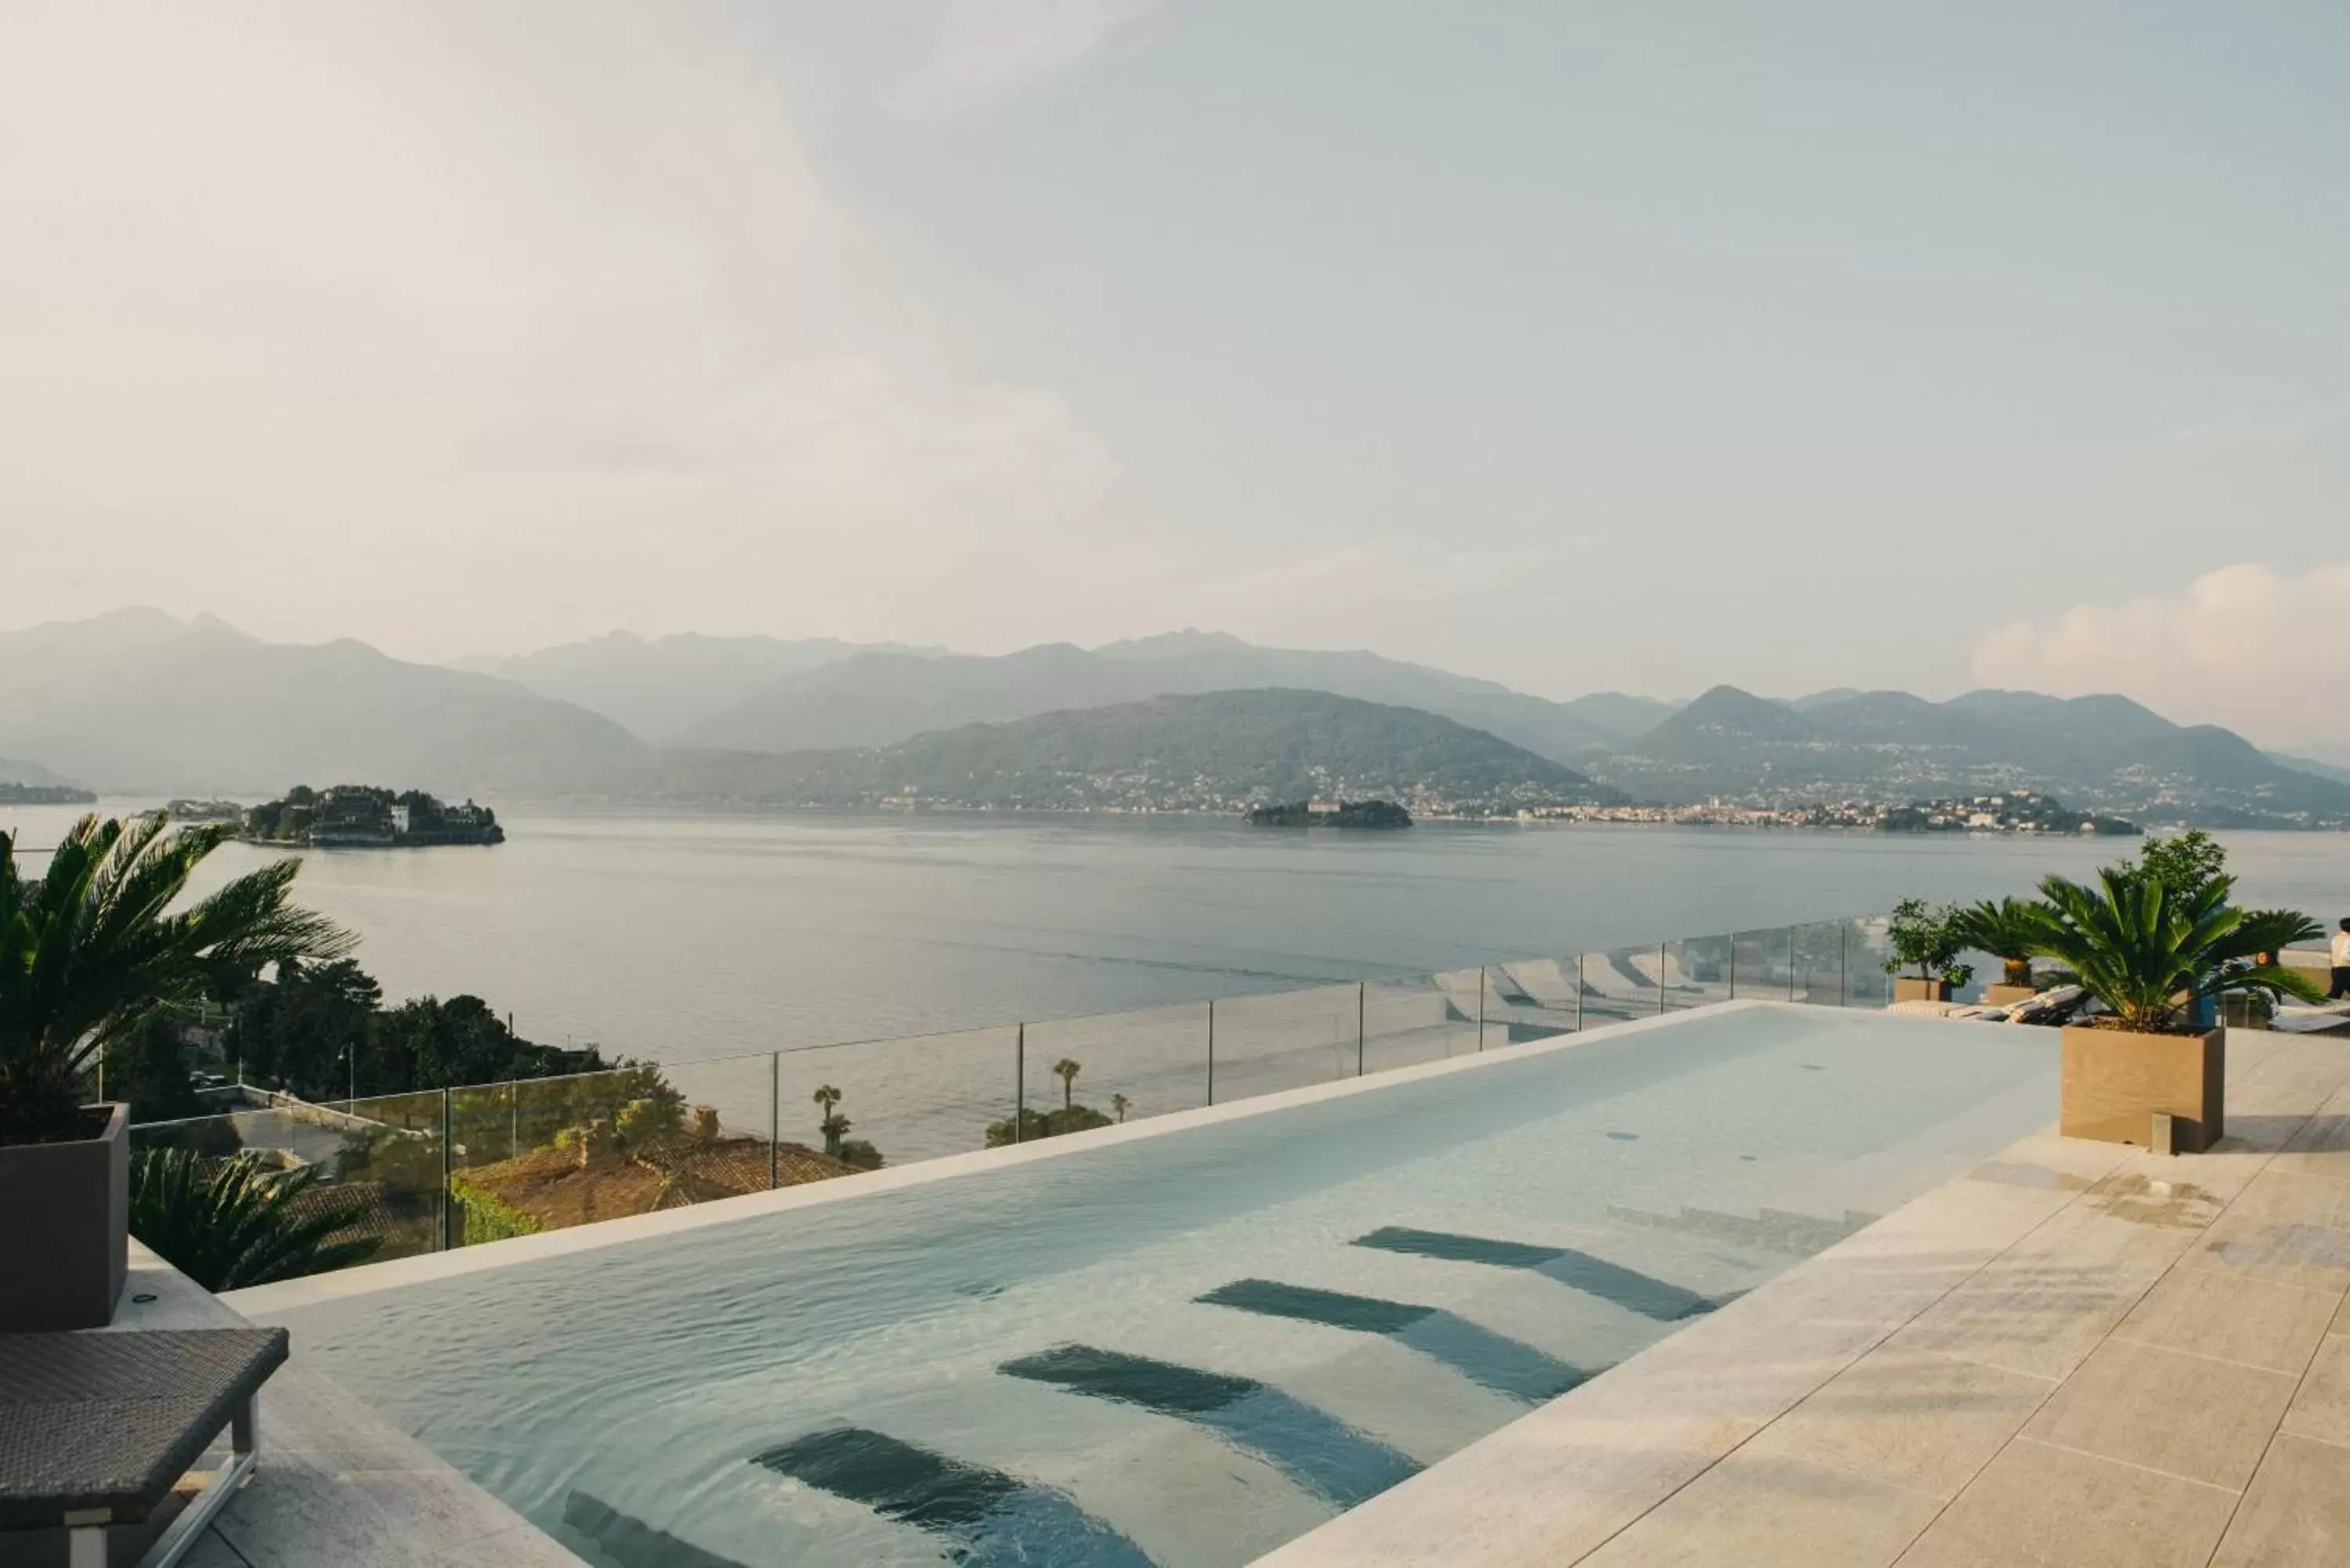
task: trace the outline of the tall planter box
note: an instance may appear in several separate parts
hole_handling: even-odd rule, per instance
[[[2063,1031],[2060,1130],[2064,1136],[2147,1147],[2156,1113],[2172,1116],[2175,1146],[2181,1152],[2200,1152],[2224,1136],[2224,1030],[2194,1034],[2151,1034],[2074,1026]]]
[[[1898,1002],[1916,1001],[1948,1002],[1950,989],[1948,981],[1940,979],[1928,980],[1897,977],[1894,982],[1894,1001]]]
[[[2004,1007],[2028,1001],[2037,994],[2037,988],[2032,985],[2012,985],[2002,983],[1987,986],[1983,994],[1983,1002],[1985,1006]]]
[[[127,1270],[128,1127],[125,1105],[107,1106],[108,1118],[102,1133],[78,1141],[0,1147],[0,1332],[63,1331],[103,1326],[110,1322],[124,1285]]]

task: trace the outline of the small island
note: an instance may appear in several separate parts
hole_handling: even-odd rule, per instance
[[[1254,826],[1290,827],[1326,826],[1354,829],[1393,830],[1409,827],[1413,821],[1408,810],[1397,803],[1382,800],[1355,802],[1313,800],[1256,806],[1248,812],[1248,821]]]
[[[284,798],[245,810],[237,836],[253,843],[319,847],[400,847],[447,845],[496,845],[505,836],[492,810],[468,800],[462,805],[450,805],[421,791],[395,792],[382,787],[346,784],[317,790],[297,784]]]

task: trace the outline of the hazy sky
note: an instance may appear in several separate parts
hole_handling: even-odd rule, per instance
[[[615,628],[903,639],[985,650],[1201,625],[1297,646],[1370,646],[1549,692],[1832,686],[2112,688],[2282,740],[2350,732],[2350,5],[2265,4],[1752,5],[1118,0],[190,5],[7,0],[0,41],[0,626],[151,602],[292,640],[353,635],[411,658],[518,649]]]

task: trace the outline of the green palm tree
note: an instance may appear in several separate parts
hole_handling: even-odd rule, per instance
[[[276,1172],[247,1154],[214,1161],[187,1148],[138,1150],[130,1168],[129,1220],[130,1231],[203,1288],[217,1293],[328,1272],[362,1262],[380,1248],[379,1238],[332,1239],[358,1220],[364,1208],[355,1197],[329,1190],[306,1202],[321,1173],[317,1165]]]
[[[837,1157],[841,1140],[850,1127],[847,1119],[837,1114],[837,1107],[844,1097],[842,1091],[836,1086],[827,1084],[819,1086],[810,1097],[822,1113],[818,1132],[825,1137],[825,1153]]]
[[[2303,976],[2267,960],[2292,944],[2321,934],[2315,923],[2295,910],[2249,911],[2228,904],[2234,878],[2220,874],[2182,893],[2140,868],[2106,867],[2091,886],[2051,875],[2040,886],[2048,909],[2034,951],[2066,963],[2087,991],[2114,1013],[2120,1029],[2157,1033],[2175,1027],[2187,1009],[2204,999],[2245,992],[2319,1001],[2319,990]]]
[[[1118,1123],[1122,1125],[1131,1106],[1130,1100],[1122,1094],[1113,1094],[1110,1100],[1111,1106]]]
[[[2045,905],[2008,897],[1997,902],[1985,901],[1954,909],[1950,917],[1951,931],[1964,946],[2000,958],[2003,966],[2003,983],[2017,986],[2032,985],[2031,959],[2044,936],[2048,912]]]
[[[272,964],[340,957],[356,945],[356,937],[289,900],[299,861],[286,859],[237,877],[209,896],[190,901],[184,897],[192,874],[229,832],[224,823],[167,832],[169,818],[161,811],[125,820],[85,816],[63,836],[40,879],[28,881],[16,865],[14,836],[0,836],[0,1144],[80,1137],[83,1076],[107,1048],[158,1005],[190,1004]]]
[[[1063,1081],[1065,1095],[1065,1112],[1073,1107],[1073,1089],[1075,1078],[1081,1073],[1081,1064],[1074,1059],[1066,1057],[1057,1061],[1051,1069],[1052,1073]]]

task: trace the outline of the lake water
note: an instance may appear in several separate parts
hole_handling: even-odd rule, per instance
[[[1413,973],[1878,911],[1907,893],[1937,899],[2022,894],[2047,870],[2080,874],[2131,850],[2132,842],[1590,826],[1477,826],[1425,824],[1399,835],[1277,832],[1212,818],[764,815],[573,809],[520,803],[499,807],[511,838],[501,847],[311,851],[297,886],[301,898],[363,934],[359,958],[392,997],[473,992],[512,1012],[525,1035],[671,1061],[1129,1009],[1367,977]],[[2330,926],[2350,910],[2350,835],[2223,835],[2248,901],[2302,909]],[[0,807],[28,848],[54,842],[74,808]],[[268,853],[232,845],[213,857],[216,877],[261,864]],[[108,801],[101,810],[132,810],[152,802]]]

